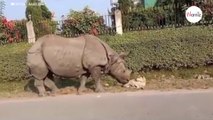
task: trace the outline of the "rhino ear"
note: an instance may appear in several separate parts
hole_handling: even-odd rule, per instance
[[[113,62],[115,62],[115,60],[116,62],[119,57],[115,55],[109,55],[111,62],[115,63]]]
[[[129,53],[121,52],[119,55],[119,57],[123,59],[127,56],[128,56]]]

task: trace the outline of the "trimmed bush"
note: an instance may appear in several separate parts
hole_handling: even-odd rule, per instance
[[[23,43],[16,43],[5,45],[0,46],[0,83],[2,82],[17,81],[24,80],[27,72],[26,65],[26,55],[27,51],[30,47],[30,45],[25,43],[26,42],[21,42]]]
[[[68,19],[65,20],[62,25],[62,34],[66,36],[75,36],[75,34],[80,34],[89,33],[94,35],[98,35],[99,34],[103,31],[105,26],[104,23],[103,17],[102,17],[96,13],[96,12],[92,10],[87,6],[81,11],[79,11],[71,10],[68,16]]]
[[[100,36],[101,39],[105,41],[114,49],[118,52],[124,51],[126,52],[130,52],[129,56],[126,58],[128,67],[136,72],[141,70],[162,69],[192,68],[208,65],[213,63],[213,28],[207,27],[188,27],[186,28],[180,28],[176,29],[172,28],[171,29],[155,30],[135,32],[131,32],[123,34],[122,36],[118,35],[114,36],[104,35],[106,36]],[[16,81],[25,80],[26,75],[27,71],[26,66],[26,51],[32,46],[24,42],[23,42],[21,43],[12,44],[8,45],[0,46],[0,82]]]
[[[166,69],[189,68],[194,68],[200,66],[208,65],[213,63],[213,29],[206,27],[186,27],[188,28],[169,29],[135,32],[127,33],[121,36],[117,35],[118,36],[101,36],[101,38],[108,43],[113,48],[118,51],[125,51],[130,53],[126,60],[129,67],[130,68],[135,71],[145,70],[158,69]]]

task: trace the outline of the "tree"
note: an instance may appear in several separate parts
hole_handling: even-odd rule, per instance
[[[46,19],[52,19],[52,14],[49,10],[45,5],[41,5],[42,15],[43,18]]]
[[[27,4],[26,10],[25,12],[26,18],[30,19],[28,17],[30,13],[32,16],[32,21],[47,20],[51,20],[52,18],[52,14],[48,8],[47,8],[45,4],[40,1],[42,0],[27,0],[26,4]]]
[[[5,7],[5,1],[4,0],[0,0],[0,17],[4,16],[3,15],[3,11]]]
[[[128,28],[129,26],[129,21],[130,17],[129,19],[129,14],[132,9],[134,6],[134,4],[132,0],[118,0],[119,6],[120,11],[121,9],[122,17],[122,23],[124,28]]]
[[[29,20],[29,14],[31,15],[31,19],[33,22],[36,36],[38,37],[55,32],[56,28],[56,23],[52,21],[52,14],[48,8],[46,6],[41,0],[27,0],[26,5],[27,5],[25,13],[27,19]]]
[[[119,9],[120,9],[122,13],[128,13],[134,6],[134,4],[132,0],[118,0],[119,5]]]

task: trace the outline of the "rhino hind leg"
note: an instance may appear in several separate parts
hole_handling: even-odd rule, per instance
[[[80,95],[84,92],[88,90],[87,89],[85,85],[86,85],[86,82],[89,76],[90,75],[83,75],[81,76],[80,85],[78,89],[78,95]]]
[[[98,67],[93,67],[93,68],[89,70],[91,74],[91,76],[95,81],[95,92],[102,92],[106,91],[104,90],[102,85],[101,82],[100,77],[101,79],[101,67],[97,66]]]
[[[53,95],[56,94],[59,90],[55,83],[54,84],[53,78],[53,74],[52,73],[48,73],[47,77],[44,79],[44,85],[50,89]]]
[[[32,68],[34,69],[30,69],[30,72],[33,76],[35,80],[34,79],[34,83],[35,89],[36,87],[38,91],[38,95],[41,97],[43,97],[47,95],[44,83],[44,80],[46,76],[45,73],[46,75],[46,69],[45,71],[41,70],[40,71],[42,72],[39,72],[39,69],[35,67]]]

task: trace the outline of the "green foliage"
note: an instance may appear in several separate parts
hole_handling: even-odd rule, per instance
[[[26,66],[26,53],[30,45],[25,43],[14,43],[16,44],[12,44],[1,46],[0,47],[0,82],[18,81],[23,80],[24,80],[27,71]]]
[[[198,6],[203,12],[203,20],[211,22],[213,19],[213,12],[212,14],[213,8],[213,1],[211,0],[203,1],[205,0],[181,0],[177,1],[173,0],[167,0],[161,1],[159,0],[156,4],[156,6],[161,6],[170,5],[168,6],[175,5],[176,7],[176,8],[168,10],[166,14],[170,13],[171,15],[172,13],[172,17],[176,19],[176,23],[181,23],[181,24],[185,23],[186,19],[185,21],[185,11],[190,7],[193,5]],[[169,11],[172,10],[174,11]]]
[[[124,29],[133,29],[141,27],[158,26],[172,25],[176,25],[180,24],[183,25],[187,23],[187,21],[185,18],[185,10],[189,7],[194,4],[202,9],[203,13],[203,20],[205,21],[212,22],[213,18],[213,12],[212,14],[213,8],[213,3],[209,1],[205,2],[201,0],[181,0],[177,1],[171,0],[165,0],[161,1],[159,0],[154,7],[144,8],[144,6],[137,6],[134,8],[127,6],[121,9],[122,12],[123,10],[122,17],[122,22]],[[124,1],[126,0],[122,0],[120,1]]]
[[[16,82],[8,82],[0,83],[0,98],[10,98],[14,96],[19,96],[19,94],[25,92],[23,88],[24,88],[27,83],[26,81],[18,81]]]
[[[3,22],[2,22],[4,18],[2,17],[0,17],[0,22],[1,20],[0,25],[0,33],[3,32],[3,28],[4,26]]]
[[[18,31],[19,31],[20,35],[20,39],[23,40],[27,40],[27,33],[26,24],[26,20],[18,20],[20,21],[15,21],[15,26]]]
[[[52,14],[49,10],[45,5],[41,5],[42,15],[43,18],[46,19],[50,19],[51,21],[52,17]]]
[[[131,52],[126,59],[126,63],[128,67],[136,72],[143,70],[172,70],[174,71],[178,69],[187,68],[196,68],[202,66],[209,65],[213,63],[213,29],[209,27],[197,27],[193,27],[181,28],[176,29],[172,28],[170,29],[142,31],[138,32],[131,32],[120,35],[112,36],[108,35],[100,36],[101,39],[105,41],[114,49],[118,52],[124,51],[125,52]],[[7,81],[17,81],[25,79],[26,71],[27,73],[26,64],[26,53],[30,46],[29,44],[23,43],[17,43],[8,45],[0,46],[0,82]],[[187,77],[187,75],[181,72],[179,76],[183,76]],[[114,84],[113,82],[109,84]]]
[[[4,44],[16,42],[19,42],[24,39],[22,39],[23,37],[21,31],[27,30],[26,29],[22,24],[22,28],[18,28],[21,26],[18,26],[19,21],[9,21],[5,18],[3,17],[1,18],[0,19],[0,25],[1,23],[0,30],[0,43],[1,45]],[[26,34],[25,32],[24,34]]]
[[[123,14],[130,12],[131,10],[134,6],[134,4],[132,0],[118,0],[119,6],[119,8]]]
[[[36,36],[36,38],[38,38],[44,35],[50,34],[55,32],[57,24],[55,21],[45,20],[41,21],[38,21],[33,23],[34,25],[34,29]]]
[[[130,14],[132,14],[131,11],[134,5],[132,0],[118,0],[119,6],[120,11],[121,9],[122,17],[122,23],[124,28],[129,28],[132,23],[132,19],[134,19],[132,15]],[[137,20],[140,21],[142,20]],[[137,17],[136,19],[138,19]]]
[[[199,5],[199,6],[202,10],[203,14],[203,20],[207,21],[211,22],[209,21],[213,22],[213,1],[207,1],[205,4],[205,2]]]
[[[63,30],[62,34],[67,35],[69,35],[71,33],[76,34],[87,33],[98,34],[100,32],[104,25],[102,17],[101,17],[88,7],[86,7],[81,11],[77,11],[71,10],[68,16],[68,19],[64,21],[63,25],[62,26],[62,30]]]
[[[29,14],[33,15],[32,16],[32,20],[33,22],[43,20],[51,20],[52,16],[52,14],[49,10],[44,3],[38,2],[38,0],[27,0],[26,4],[27,4],[26,10],[25,12],[26,18],[30,19],[28,17]]]
[[[141,6],[134,9],[127,14],[123,14],[123,20],[124,18],[123,25],[124,29],[131,29],[144,27],[157,26],[168,25],[174,24],[175,20],[174,10],[173,10],[172,6],[157,7],[153,8],[145,8],[142,6]]]
[[[34,24],[34,28],[37,39],[38,38],[44,35],[49,34],[55,32],[56,28],[56,23],[52,21],[52,14],[46,6],[45,4],[41,3],[40,3],[36,0],[28,0],[27,3],[27,5],[25,13],[27,19],[29,20],[29,13],[31,16],[31,20],[32,20]]]
[[[170,5],[174,3],[174,0],[168,0],[160,1],[162,0],[157,0],[156,6],[157,6]]]
[[[184,67],[185,68],[193,68],[210,64],[212,64],[213,60],[213,51],[212,53],[213,45],[213,29],[204,27],[205,28],[199,27],[188,27],[190,28],[168,29],[152,31],[147,31],[135,32],[127,33],[121,36],[118,35],[114,37],[110,36],[101,36],[102,39],[109,43],[112,47],[118,51],[123,51],[130,52],[129,56],[126,58],[128,66],[135,71],[145,70],[158,69],[175,69]]]
[[[25,14],[27,19],[29,20],[29,15],[31,15],[31,18],[33,22],[43,20],[42,15],[42,11],[40,7],[38,6],[27,6]]]

